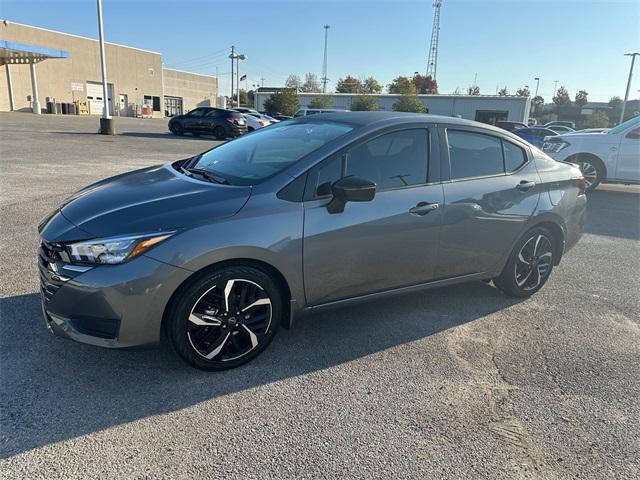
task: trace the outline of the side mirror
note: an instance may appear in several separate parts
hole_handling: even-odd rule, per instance
[[[331,202],[326,206],[329,213],[339,213],[343,212],[347,202],[365,202],[373,200],[375,196],[376,184],[368,180],[353,176],[349,176],[338,180],[331,187],[333,198]]]

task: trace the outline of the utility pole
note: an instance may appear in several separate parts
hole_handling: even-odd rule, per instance
[[[631,83],[633,70],[636,56],[640,55],[640,53],[628,53],[624,55],[632,57],[629,73],[627,85],[624,100],[622,106],[619,123],[623,123],[624,119],[624,116],[626,108],[626,104],[628,99]]]
[[[232,44],[231,49],[231,55],[230,53],[229,57],[231,60],[231,104],[233,107],[234,86],[234,70],[235,52],[235,48]]]
[[[237,89],[236,96],[236,106],[239,107],[240,105],[240,84],[239,65],[239,61],[242,60],[246,60],[247,58],[248,57],[244,54],[236,54],[236,91]]]
[[[442,0],[435,0],[433,4],[434,9],[434,13],[432,31],[426,75],[431,76],[434,81],[436,80],[437,70],[437,62],[440,24],[440,14],[443,2]]]
[[[261,86],[262,87],[264,87],[264,84],[265,78],[263,77],[260,78]]]
[[[554,89],[552,98],[556,96],[557,85],[559,82],[559,80],[554,80]]]
[[[101,69],[103,89],[103,100],[104,104],[102,116],[100,120],[100,133],[110,135],[116,134],[112,118],[109,111],[109,102],[107,78],[104,38],[102,8],[102,0],[97,0],[98,29],[99,31],[99,45],[101,61]]]
[[[539,87],[540,79],[539,77],[535,77],[534,79],[537,83],[536,84],[535,97],[539,96],[538,95],[538,91]]]
[[[326,93],[326,86],[328,81],[327,74],[327,59],[328,37],[328,31],[331,25],[325,24],[323,27],[325,31],[324,52],[322,72],[322,76],[321,80],[323,85],[322,90],[323,93]]]

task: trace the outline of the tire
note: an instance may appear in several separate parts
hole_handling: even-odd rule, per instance
[[[175,124],[174,126],[173,124],[171,130],[174,135],[178,136],[182,136],[184,133],[184,131],[181,125],[179,124]]]
[[[216,126],[213,131],[213,135],[219,140],[224,140],[226,137],[226,133],[225,129],[221,126]]]
[[[200,133],[198,132],[193,132],[191,133],[193,137],[200,137]]]
[[[583,156],[578,155],[569,160],[571,162],[579,166],[583,176],[587,182],[586,191],[590,192],[596,189],[597,187],[605,177],[606,174],[604,165],[599,158],[591,155]]]
[[[247,131],[250,132],[254,131],[255,129],[252,127],[248,127]]]
[[[524,234],[515,246],[500,276],[493,280],[495,286],[508,295],[522,298],[531,296],[542,288],[552,273],[555,253],[555,245],[553,235],[546,229],[542,227],[535,227]]]
[[[237,367],[250,361],[262,352],[269,344],[279,328],[284,310],[282,296],[276,282],[264,272],[253,267],[233,266],[219,269],[197,277],[186,286],[173,301],[168,313],[167,329],[172,345],[181,358],[190,365],[202,370],[219,371]]]

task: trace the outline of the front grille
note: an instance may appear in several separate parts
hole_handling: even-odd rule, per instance
[[[66,254],[63,247],[58,244],[47,242],[42,240],[39,250],[39,269],[40,285],[44,300],[45,305],[50,301],[60,288],[62,286],[62,282],[51,279],[51,265],[61,265]]]

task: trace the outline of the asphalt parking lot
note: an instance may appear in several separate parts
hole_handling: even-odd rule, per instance
[[[190,156],[215,144],[214,140],[170,136],[165,121],[124,119],[119,122],[120,136],[97,136],[98,118],[36,116],[27,114],[0,114],[0,243],[3,267],[0,271],[0,471],[4,478],[226,478],[230,479],[373,478],[639,478],[640,469],[640,187],[604,186],[589,196],[587,230],[582,240],[563,260],[544,289],[531,299],[520,301],[505,297],[490,285],[475,283],[406,296],[303,318],[291,331],[281,330],[271,347],[251,364],[225,373],[207,373],[188,368],[167,348],[138,351],[111,351],[74,343],[50,335],[41,317],[35,261],[38,222],[68,194],[88,183],[123,171]]]

